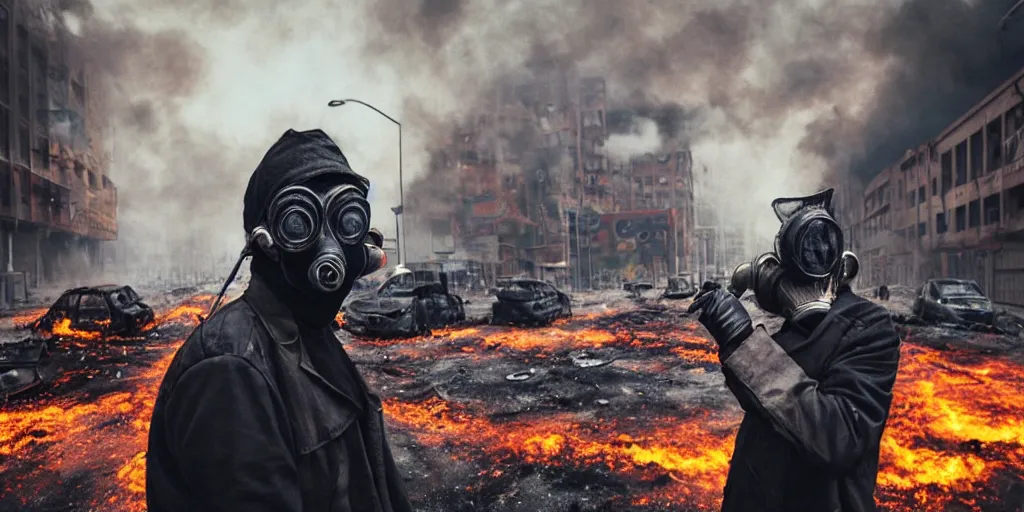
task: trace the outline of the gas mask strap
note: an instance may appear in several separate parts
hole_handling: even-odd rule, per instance
[[[236,277],[241,265],[246,258],[252,255],[250,247],[250,241],[247,240],[246,244],[236,261],[227,279],[222,286],[219,293],[207,315],[206,318],[209,318],[219,307],[226,293],[226,291]]]

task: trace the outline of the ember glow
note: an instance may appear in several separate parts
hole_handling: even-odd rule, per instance
[[[452,490],[441,491],[433,481],[413,478],[408,484],[416,503],[443,502],[445,496],[466,496],[488,509],[503,510],[494,496],[513,491],[525,474],[537,471],[542,481],[561,482],[568,477],[584,493],[613,510],[715,509],[719,505],[741,412],[722,384],[714,346],[688,318],[653,316],[637,319],[635,311],[581,316],[534,330],[481,325],[437,330],[432,335],[408,340],[350,340],[345,344],[371,383],[381,390],[391,431],[413,440],[418,451],[467,470]],[[0,407],[0,509],[50,509],[73,502],[75,510],[144,511],[145,453],[149,417],[160,380],[183,336],[210,304],[207,296],[161,313],[153,332],[175,332],[172,336],[124,346],[88,343],[69,349],[65,373],[33,399],[20,398]],[[981,511],[1006,498],[1006,488],[1024,485],[1024,405],[1018,400],[1024,367],[1001,356],[956,349],[942,350],[915,344],[912,337],[905,343],[890,423],[884,435],[877,495],[883,510],[936,512],[949,509]],[[592,368],[572,366],[580,353],[609,362],[606,366]],[[434,378],[427,374],[434,367],[451,368],[452,362],[462,368],[454,377]],[[509,382],[503,376],[530,368],[537,372],[523,382]],[[458,375],[496,376],[457,388]],[[77,370],[69,366],[87,353],[97,365]],[[560,391],[559,385],[577,386],[583,395]]]

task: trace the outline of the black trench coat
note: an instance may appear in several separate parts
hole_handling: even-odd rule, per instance
[[[746,413],[739,429],[724,495],[723,512],[860,512],[876,510],[874,496],[881,436],[888,416],[900,355],[900,340],[885,309],[854,294],[847,288],[839,292],[829,316],[810,334],[788,323],[772,337],[759,325],[752,336],[726,357],[723,364],[727,384]]]
[[[212,511],[281,512],[319,511],[326,512],[404,512],[412,510],[386,440],[380,398],[368,392],[359,374],[352,370],[363,397],[348,396],[315,371],[290,314],[256,275],[244,295],[215,313],[188,338],[173,360],[158,393],[152,419],[147,460],[147,501],[150,512]]]

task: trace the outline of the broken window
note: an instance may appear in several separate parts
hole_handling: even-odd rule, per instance
[[[938,193],[938,189],[937,178],[933,177],[931,182],[932,196],[936,196]]]
[[[980,129],[969,138],[970,144],[969,180],[973,181],[978,177],[984,175],[984,169],[983,165],[984,161],[984,138]]]
[[[945,212],[940,212],[936,214],[936,233],[938,234],[947,233],[948,229]]]
[[[0,5],[0,50],[6,54],[9,50],[10,26],[10,13],[7,7],[3,5]]]
[[[993,194],[987,197],[983,200],[983,208],[985,216],[984,221],[984,225],[998,224],[1000,220],[1000,195],[998,194]]]
[[[944,196],[952,187],[953,179],[953,169],[952,150],[942,153],[941,160],[941,192]]]
[[[29,67],[29,34],[27,29],[23,24],[18,24],[16,31],[17,32],[16,49],[20,69],[27,71]]]
[[[968,208],[968,226],[972,228],[981,226],[981,204],[980,200],[974,200],[969,203]]]
[[[11,175],[10,164],[6,162],[0,161],[0,197],[0,203],[5,209],[11,207],[11,196],[12,190],[11,185]]]
[[[1024,124],[1024,101],[1009,110],[1006,114],[1006,139],[1004,145],[1004,158],[1006,165],[1024,157]]]
[[[965,140],[956,146],[955,151],[955,164],[956,186],[966,185],[968,173],[967,162],[968,164],[968,152],[967,141]]]
[[[921,186],[918,190],[918,199],[917,203],[919,204],[923,204],[925,202],[926,198],[926,191],[924,186]]]
[[[18,150],[17,161],[23,164],[28,165],[30,161],[31,153],[31,135],[29,126],[27,121],[22,121],[19,126],[18,133]]]
[[[988,152],[987,171],[992,172],[1002,167],[1002,148],[1003,144],[1002,125],[1001,119],[996,119],[988,124],[986,129],[987,135],[987,144]]]
[[[967,211],[965,206],[960,206],[955,209],[955,214],[956,232],[961,232],[965,230],[967,225]]]

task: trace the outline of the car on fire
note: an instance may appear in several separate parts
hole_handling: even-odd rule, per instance
[[[354,334],[379,338],[411,337],[427,333],[430,329],[442,327],[465,321],[466,317],[464,304],[468,303],[459,296],[449,292],[446,273],[428,270],[412,271],[401,266],[377,288],[369,293],[361,294],[344,304],[342,310],[344,322],[342,328]]]
[[[496,293],[497,301],[492,304],[491,323],[495,325],[548,325],[556,319],[572,316],[570,297],[547,282],[534,279],[520,278],[503,281]]]
[[[913,314],[922,320],[932,322],[940,322],[993,325],[995,314],[992,302],[986,297],[977,283],[971,280],[943,278],[928,280],[919,290],[913,306]]]
[[[155,313],[130,286],[105,285],[94,287],[81,287],[68,290],[61,295],[43,316],[34,321],[30,326],[33,332],[39,334],[53,334],[57,326],[74,330],[98,333],[103,336],[133,336],[138,334],[154,321]]]

